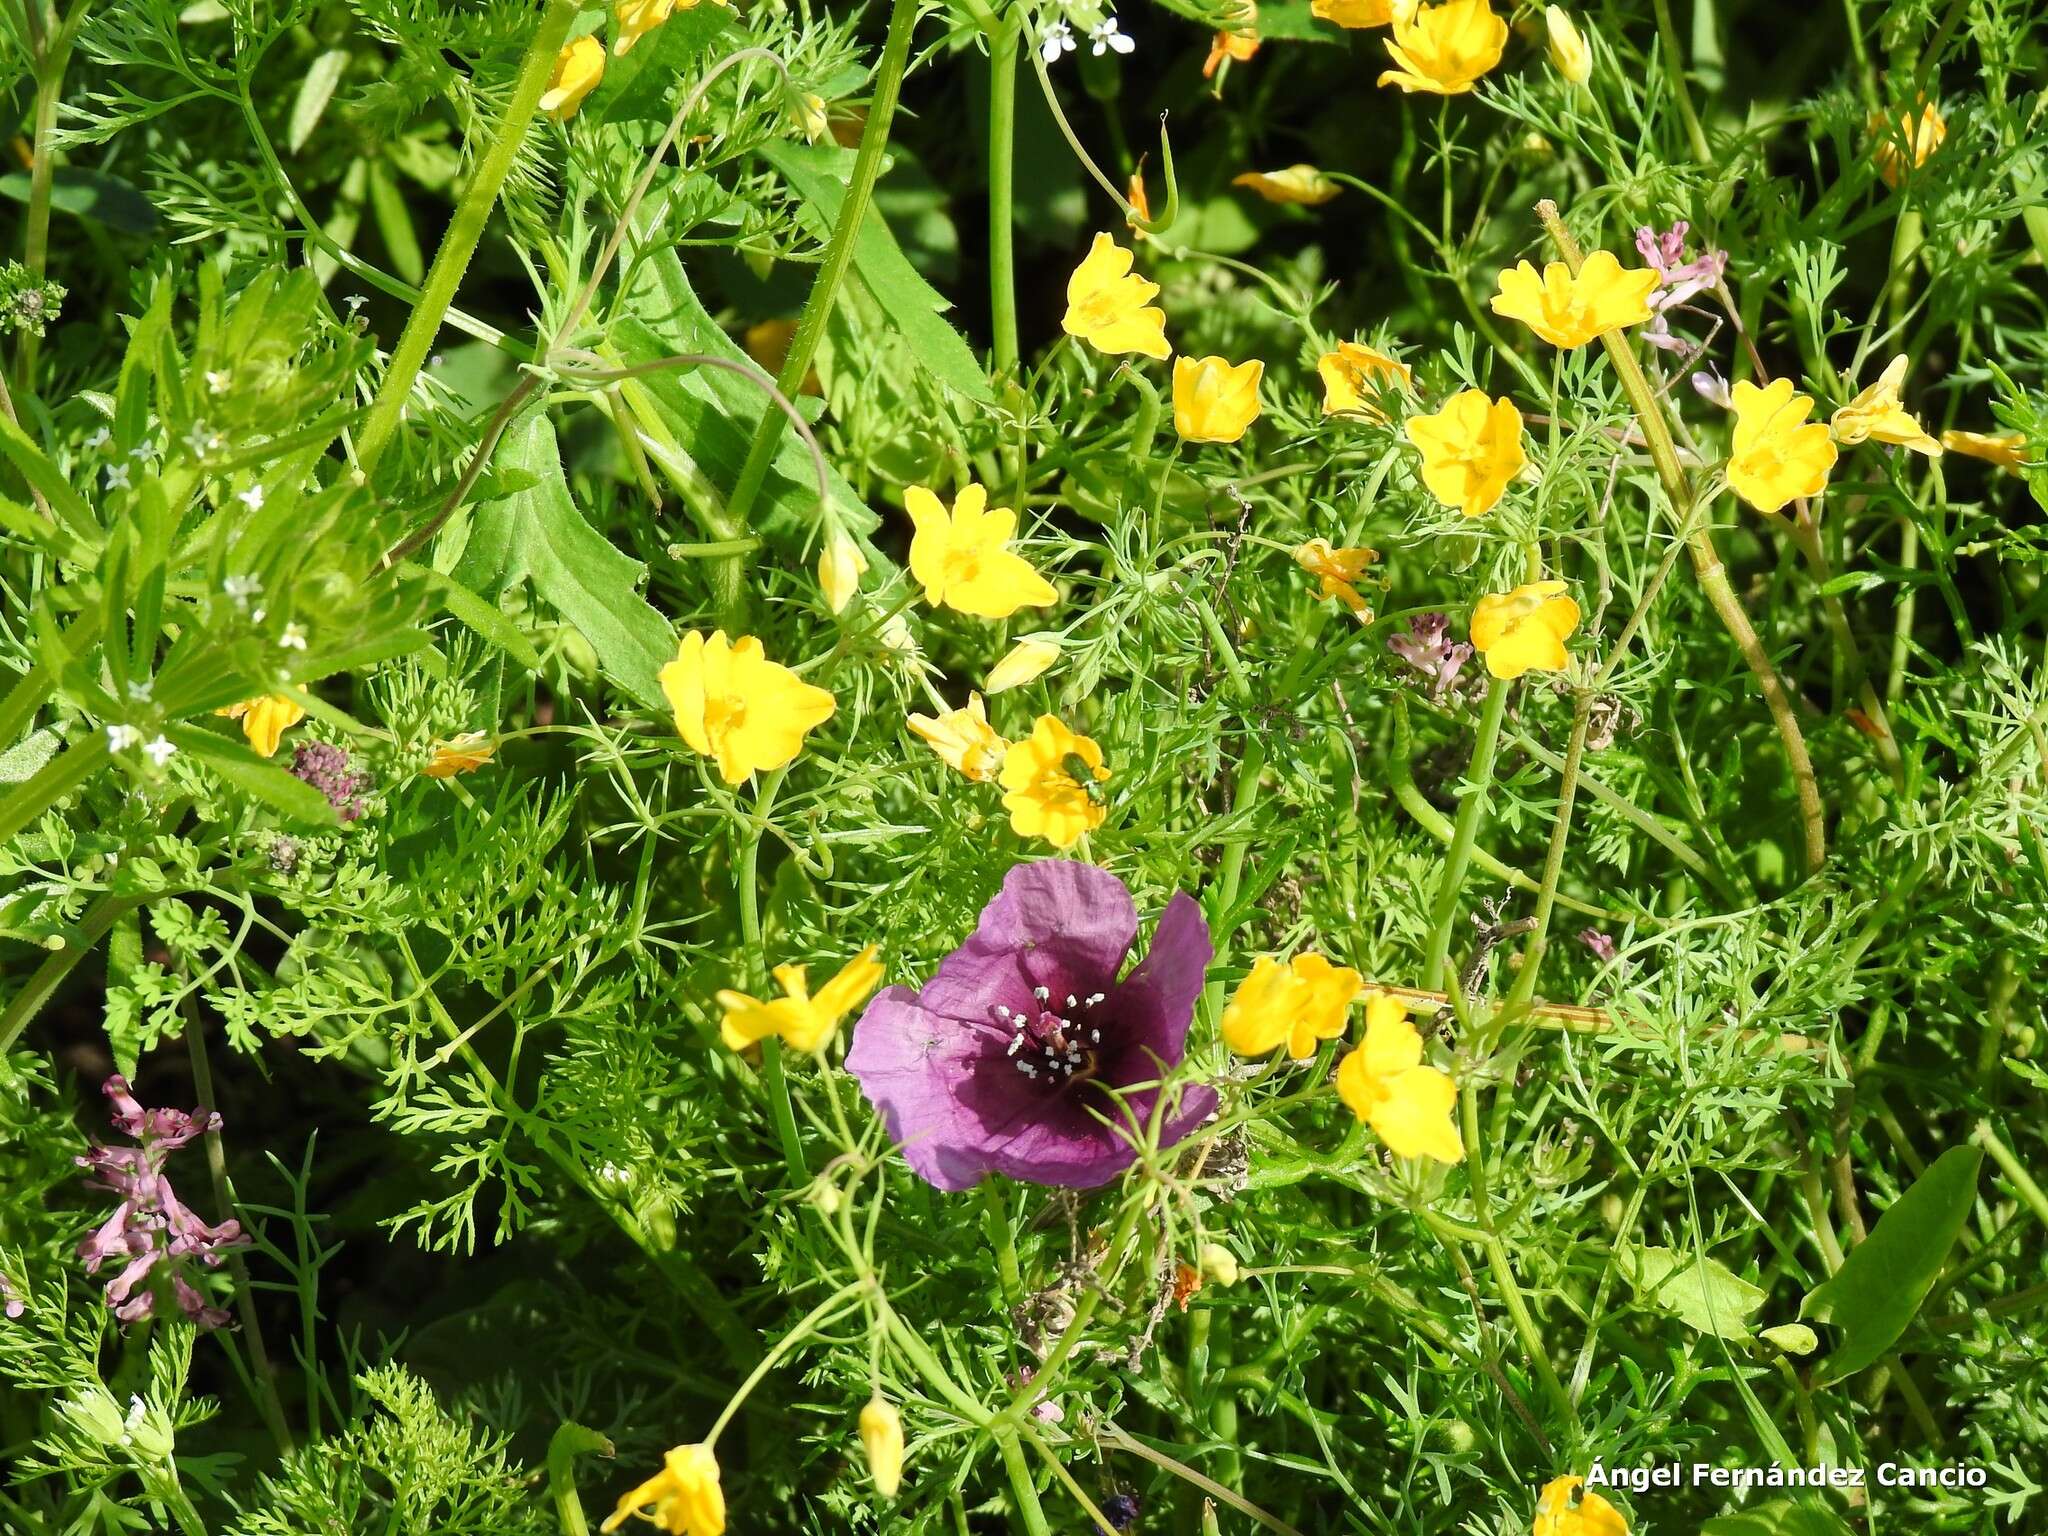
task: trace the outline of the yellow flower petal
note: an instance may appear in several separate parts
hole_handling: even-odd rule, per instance
[[[1940,456],[1943,446],[1927,434],[1919,422],[1903,405],[1901,395],[1909,360],[1903,353],[1892,360],[1878,380],[1833,414],[1830,425],[1835,440],[1849,446],[1869,440],[1904,447],[1929,456]]]
[[[922,585],[927,602],[979,617],[1002,619],[1027,606],[1048,606],[1058,598],[1055,589],[1025,560],[1006,548],[1015,528],[1015,514],[1006,508],[988,509],[986,491],[976,484],[962,488],[950,513],[929,489],[915,485],[905,491],[905,504],[915,529],[910,552],[911,575]]]
[[[1233,178],[1232,185],[1251,188],[1267,201],[1279,204],[1317,206],[1332,200],[1340,194],[1342,187],[1315,167],[1307,164],[1297,164],[1275,172],[1245,172]]]
[[[548,84],[538,103],[539,110],[553,114],[565,121],[574,115],[583,100],[601,81],[605,66],[605,51],[602,43],[595,35],[586,35],[572,40],[560,50]]]
[[[1388,24],[1393,20],[1394,0],[1312,0],[1311,14],[1318,19],[1329,21],[1347,29],[1364,29]]]
[[[1566,350],[1583,346],[1605,332],[1648,321],[1652,313],[1647,299],[1660,282],[1655,269],[1623,269],[1613,253],[1598,249],[1587,256],[1576,278],[1564,262],[1550,262],[1540,276],[1527,260],[1499,273],[1498,290],[1489,303],[1494,313],[1526,323],[1540,338]]]
[[[994,695],[1029,683],[1044,673],[1059,657],[1061,648],[1057,640],[1050,637],[1026,637],[1017,642],[991,670],[984,681],[984,692]]]
[[[1072,731],[1054,715],[1040,715],[1030,736],[1008,746],[999,779],[1006,792],[1002,802],[1010,813],[1012,829],[1021,837],[1041,837],[1061,850],[1071,847],[1084,833],[1102,824],[1107,811],[1100,785],[1112,776],[1095,741]]]
[[[1398,85],[1403,91],[1450,95],[1470,92],[1477,80],[1499,64],[1508,33],[1507,23],[1492,12],[1487,0],[1446,0],[1446,4],[1393,6],[1393,36],[1384,44],[1396,67],[1380,74],[1379,85]]]
[[[1467,518],[1483,515],[1499,502],[1508,484],[1527,463],[1521,440],[1522,418],[1509,399],[1490,400],[1481,390],[1465,390],[1453,396],[1437,414],[1411,417],[1403,428],[1410,441],[1423,452],[1422,482],[1445,506],[1459,508]]]
[[[1593,64],[1591,46],[1562,7],[1552,4],[1545,7],[1545,19],[1551,64],[1572,84],[1583,87],[1590,82]]]
[[[1172,352],[1164,334],[1165,314],[1147,302],[1159,292],[1158,285],[1131,272],[1133,252],[1119,245],[1109,233],[1097,233],[1087,256],[1071,275],[1067,287],[1068,304],[1062,320],[1062,329],[1108,355],[1136,352],[1162,360]]]
[[[290,696],[271,695],[249,699],[215,711],[217,715],[240,720],[247,743],[260,755],[267,758],[277,753],[283,733],[304,718],[305,711]]]
[[[1475,606],[1471,623],[1471,644],[1484,656],[1491,676],[1509,681],[1531,670],[1562,671],[1568,659],[1564,641],[1575,629],[1581,616],[1577,603],[1567,595],[1563,581],[1541,581],[1517,587],[1508,593],[1483,596]]]
[[[1585,1489],[1582,1480],[1575,1476],[1561,1476],[1546,1484],[1539,1497],[1532,1536],[1628,1536],[1628,1522],[1615,1507],[1596,1492]]]
[[[1451,1164],[1462,1160],[1464,1152],[1452,1115],[1457,1090],[1449,1075],[1422,1063],[1423,1042],[1399,1000],[1382,993],[1369,998],[1365,1044],[1345,1056],[1336,1074],[1339,1096],[1398,1156],[1428,1157]]]
[[[709,1445],[693,1444],[673,1448],[664,1455],[664,1469],[623,1496],[601,1526],[604,1532],[614,1532],[629,1518],[641,1518],[673,1536],[723,1536],[726,1526],[726,1509],[716,1457]]]
[[[945,763],[975,783],[993,780],[1010,744],[988,723],[981,694],[970,694],[968,705],[936,717],[912,713],[908,718],[909,728],[929,745]]]
[[[474,731],[460,734],[436,745],[432,758],[421,771],[426,777],[444,779],[475,771],[492,760],[496,745],[484,731]]]
[[[1240,1055],[1263,1055],[1284,1043],[1290,1057],[1299,1060],[1314,1056],[1319,1041],[1343,1034],[1349,1006],[1361,990],[1362,980],[1356,971],[1332,965],[1325,957],[1309,951],[1283,963],[1270,956],[1259,956],[1245,980],[1239,984],[1221,1018],[1221,1030],[1225,1043]]]
[[[707,637],[693,630],[680,639],[677,659],[660,669],[659,684],[672,709],[678,734],[693,751],[715,759],[722,780],[736,786],[755,772],[783,767],[799,753],[806,734],[832,716],[836,706],[833,694],[805,682],[787,668],[767,659],[759,640],[748,636],[731,643],[722,630]]]
[[[1409,366],[1373,348],[1350,342],[1340,342],[1335,350],[1320,357],[1317,366],[1324,388],[1323,414],[1328,415],[1356,413],[1376,421],[1385,421],[1385,415],[1373,401],[1389,386],[1405,391],[1411,387],[1412,371]]]
[[[1984,461],[2008,470],[2024,468],[2027,443],[2025,435],[2017,433],[2000,433],[1988,434],[1962,430],[1945,430],[1939,440],[1945,450]]]
[[[843,612],[858,589],[859,577],[869,569],[865,556],[855,541],[842,532],[835,531],[827,539],[819,558],[818,579],[829,610],[836,615]]]
[[[1927,102],[1916,120],[1910,109],[1895,118],[1880,113],[1871,115],[1868,126],[1873,137],[1872,158],[1887,186],[1896,186],[1910,170],[1924,165],[1940,147],[1946,136],[1945,120],[1934,103]]]
[[[1814,402],[1807,396],[1795,393],[1791,379],[1779,378],[1763,389],[1746,380],[1735,383],[1730,399],[1736,418],[1731,456],[1726,468],[1728,482],[1738,495],[1759,511],[1775,514],[1794,498],[1815,496],[1824,488],[1838,454],[1826,424],[1805,422]]]
[[[1175,360],[1172,388],[1175,427],[1179,436],[1189,442],[1230,443],[1238,441],[1261,412],[1259,390],[1264,365],[1258,359],[1235,365],[1216,355],[1198,360],[1186,357]]]

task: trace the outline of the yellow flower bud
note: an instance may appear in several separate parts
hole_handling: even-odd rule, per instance
[[[1200,1272],[1206,1282],[1226,1287],[1235,1285],[1240,1277],[1240,1267],[1236,1256],[1227,1248],[1215,1242],[1202,1244],[1198,1254]]]
[[[991,695],[1029,683],[1045,672],[1060,655],[1059,643],[1050,637],[1026,637],[1016,643],[989,673],[984,685],[984,692]]]
[[[904,1438],[900,1415],[893,1405],[877,1394],[862,1408],[858,1421],[859,1433],[866,1455],[870,1476],[877,1492],[884,1498],[894,1498],[901,1484],[904,1454]]]
[[[827,539],[819,560],[818,579],[829,610],[836,615],[844,610],[858,589],[859,578],[868,568],[868,562],[856,542],[844,533],[835,531]]]
[[[1544,12],[1549,41],[1549,55],[1554,68],[1573,84],[1584,88],[1590,81],[1593,62],[1591,46],[1561,6],[1549,5]]]

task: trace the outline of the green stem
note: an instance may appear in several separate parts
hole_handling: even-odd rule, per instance
[[[551,1438],[546,1455],[548,1489],[564,1536],[588,1536],[588,1529],[575,1479],[574,1463],[578,1456],[588,1454],[610,1457],[616,1453],[612,1442],[604,1436],[579,1424],[564,1421]]]
[[[768,823],[768,818],[787,769],[777,769],[767,774],[761,782],[755,812],[741,855],[737,875],[742,937],[749,969],[767,972],[759,914],[758,866],[760,849]],[[763,1071],[770,1108],[792,1184],[801,1185],[810,1180],[794,1117],[779,1038],[772,1035],[761,1042]]]
[[[1668,0],[1653,0],[1667,77],[1695,159],[1704,167],[1712,167],[1712,153],[1690,95],[1677,29]]]
[[[74,937],[67,937],[63,948],[49,954],[0,1013],[0,1057],[11,1049],[21,1032],[47,1002],[68,975],[125,912],[142,903],[142,898],[107,894],[83,918]]]
[[[413,386],[435,342],[444,317],[453,302],[537,108],[579,6],[579,0],[550,0],[524,55],[519,75],[496,137],[481,160],[445,232],[414,309],[390,359],[383,380],[356,443],[357,463],[366,476],[371,473],[394,437]]]
[[[1777,728],[1799,799],[1807,874],[1816,873],[1825,861],[1825,818],[1814,768],[1789,696],[1730,583],[1704,518],[1687,535],[1688,551],[1702,589],[1754,675]],[[1600,337],[1634,411],[1670,506],[1674,524],[1683,530],[1691,519],[1693,494],[1662,409],[1623,330],[1607,331]],[[1545,198],[1536,205],[1537,214],[1572,274],[1577,275],[1584,255],[1562,221],[1555,203]],[[1667,0],[1657,0],[1660,16],[1668,20]]]
[[[1013,190],[1018,63],[1023,13],[1013,9],[988,32],[991,74],[988,116],[989,244],[990,285],[995,369],[999,376],[1011,376],[1019,361],[1014,264]]]
[[[1018,1506],[1018,1511],[1026,1536],[1050,1536],[1051,1528],[1041,1505],[1029,1463],[1023,1452],[1018,1428],[1012,1424],[994,1429],[992,1434],[1001,1456]]]
[[[735,1391],[711,1426],[702,1443],[708,1448],[713,1446],[734,1415],[766,1375],[787,1353],[819,1327],[835,1310],[843,1307],[850,1297],[867,1288],[870,1282],[865,1279],[858,1279],[838,1289],[799,1320],[762,1358]]]
[[[1494,678],[1484,699],[1462,801],[1431,913],[1431,934],[1420,985],[1426,990],[1443,991],[1462,885],[1487,808],[1494,764],[1509,688],[1508,682]]]
[[[1560,781],[1558,806],[1540,884],[1531,929],[1526,940],[1522,965],[1510,993],[1509,1004],[1524,1004],[1534,998],[1541,964],[1547,949],[1547,931],[1554,907],[1571,825],[1594,695],[1590,688],[1578,690],[1569,740]]]
[[[29,197],[25,235],[25,263],[31,283],[40,282],[47,272],[48,236],[55,156],[50,140],[55,128],[69,54],[70,29],[59,28],[49,56],[38,59]],[[18,344],[16,380],[24,396],[34,393],[34,371],[41,336],[33,326],[23,330]],[[42,0],[24,0],[25,7],[38,7]]]
[[[1988,1153],[2003,1172],[2038,1221],[2048,1227],[2048,1196],[2016,1156],[1995,1133],[1988,1121],[1980,1121],[1971,1138]]]
[[[897,105],[920,0],[893,0],[889,28],[853,170],[825,256],[807,299],[777,383],[786,396],[795,397],[816,356],[842,284],[851,265],[858,236],[868,214]],[[755,429],[747,455],[727,503],[731,523],[743,534],[781,438],[784,419],[775,411],[764,411]],[[726,607],[736,609],[741,599],[736,580],[724,593]],[[735,578],[742,568],[736,560],[732,569]]]

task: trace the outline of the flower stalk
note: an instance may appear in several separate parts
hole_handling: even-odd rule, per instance
[[[1423,969],[1423,989],[1437,992],[1445,988],[1449,952],[1458,914],[1460,893],[1490,798],[1492,775],[1509,688],[1507,681],[1493,679],[1483,703],[1463,797],[1431,913],[1431,934]]]
[[[1701,521],[1686,534],[1688,550],[1703,591],[1757,680],[1786,752],[1800,807],[1806,872],[1816,873],[1826,858],[1824,815],[1813,764],[1788,693],[1730,583],[1706,522]],[[1636,415],[1676,523],[1683,528],[1693,505],[1693,492],[1666,421],[1629,341],[1620,331],[1609,330],[1601,338]],[[1575,275],[1584,263],[1583,253],[1563,222],[1555,203],[1545,198],[1535,209],[1561,257]],[[1663,0],[1658,0],[1660,15],[1669,12]]]

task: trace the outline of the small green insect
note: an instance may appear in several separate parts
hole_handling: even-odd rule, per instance
[[[1068,775],[1092,803],[1101,804],[1106,800],[1106,794],[1101,784],[1097,781],[1093,767],[1077,752],[1070,751],[1063,756],[1060,764],[1062,771]]]

